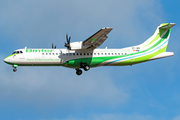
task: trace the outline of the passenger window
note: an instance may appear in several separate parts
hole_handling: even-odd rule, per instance
[[[117,54],[120,55],[120,53]]]
[[[103,55],[103,53],[100,54]]]
[[[114,54],[117,55],[117,53]]]
[[[107,53],[104,54],[107,55]]]
[[[86,53],[83,54],[86,55]]]
[[[91,54],[92,56],[92,53]]]
[[[44,55],[44,53],[41,54]]]
[[[89,53],[86,54],[89,55]]]
[[[54,53],[53,54],[54,56]]]
[[[78,55],[78,54],[79,53],[75,54]]]
[[[58,53],[55,54],[58,55]]]
[[[48,54],[51,55],[51,53]]]
[[[19,54],[19,51],[16,52]]]
[[[72,54],[75,55],[75,53]]]
[[[127,55],[127,53],[124,54]]]
[[[96,55],[96,53],[93,54]]]
[[[45,54],[48,55],[48,53]]]
[[[79,54],[82,55],[82,53]]]
[[[110,53],[107,54],[110,55]]]
[[[100,53],[97,54],[100,55]]]
[[[23,53],[21,50],[20,53]]]

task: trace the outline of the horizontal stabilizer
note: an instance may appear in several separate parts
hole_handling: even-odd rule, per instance
[[[162,25],[164,26],[159,27],[159,29],[169,29],[176,25],[175,23],[169,23],[166,25]]]
[[[154,58],[149,59],[149,61],[152,60],[163,58],[173,56],[174,54],[174,52],[164,52],[160,54],[157,54],[159,55],[152,57]]]

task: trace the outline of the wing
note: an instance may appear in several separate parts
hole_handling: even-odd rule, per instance
[[[103,28],[90,37],[84,41],[83,40],[83,44],[82,42],[83,46],[86,46],[86,49],[94,49],[100,46],[108,37],[107,34],[114,28],[107,27],[105,28]]]

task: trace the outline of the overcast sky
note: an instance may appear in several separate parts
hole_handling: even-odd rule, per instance
[[[170,1],[166,0],[113,0],[109,1],[105,0],[14,0],[0,0],[0,67],[0,119],[5,120],[133,120],[180,120],[180,89],[179,64],[180,54],[179,49],[180,27],[179,6],[180,2],[177,0]],[[51,48],[52,41],[59,48],[64,48],[65,36],[67,32],[72,37],[71,41],[82,41],[86,39],[103,27],[112,27],[113,29],[106,40],[99,48],[121,48],[140,44],[150,37],[155,31],[158,25],[165,22],[178,24],[173,28],[167,50],[176,54],[172,57],[161,59],[132,66],[114,67],[105,67],[93,68],[79,76],[76,75],[74,69],[59,67],[18,67],[16,74],[12,70],[12,66],[8,65],[3,62],[4,58],[11,54],[14,50],[26,47],[31,48]]]

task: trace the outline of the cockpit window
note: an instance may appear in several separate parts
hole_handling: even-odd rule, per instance
[[[11,54],[15,54],[24,53],[22,51],[15,51]]]
[[[17,52],[15,51],[11,54],[15,54]]]

